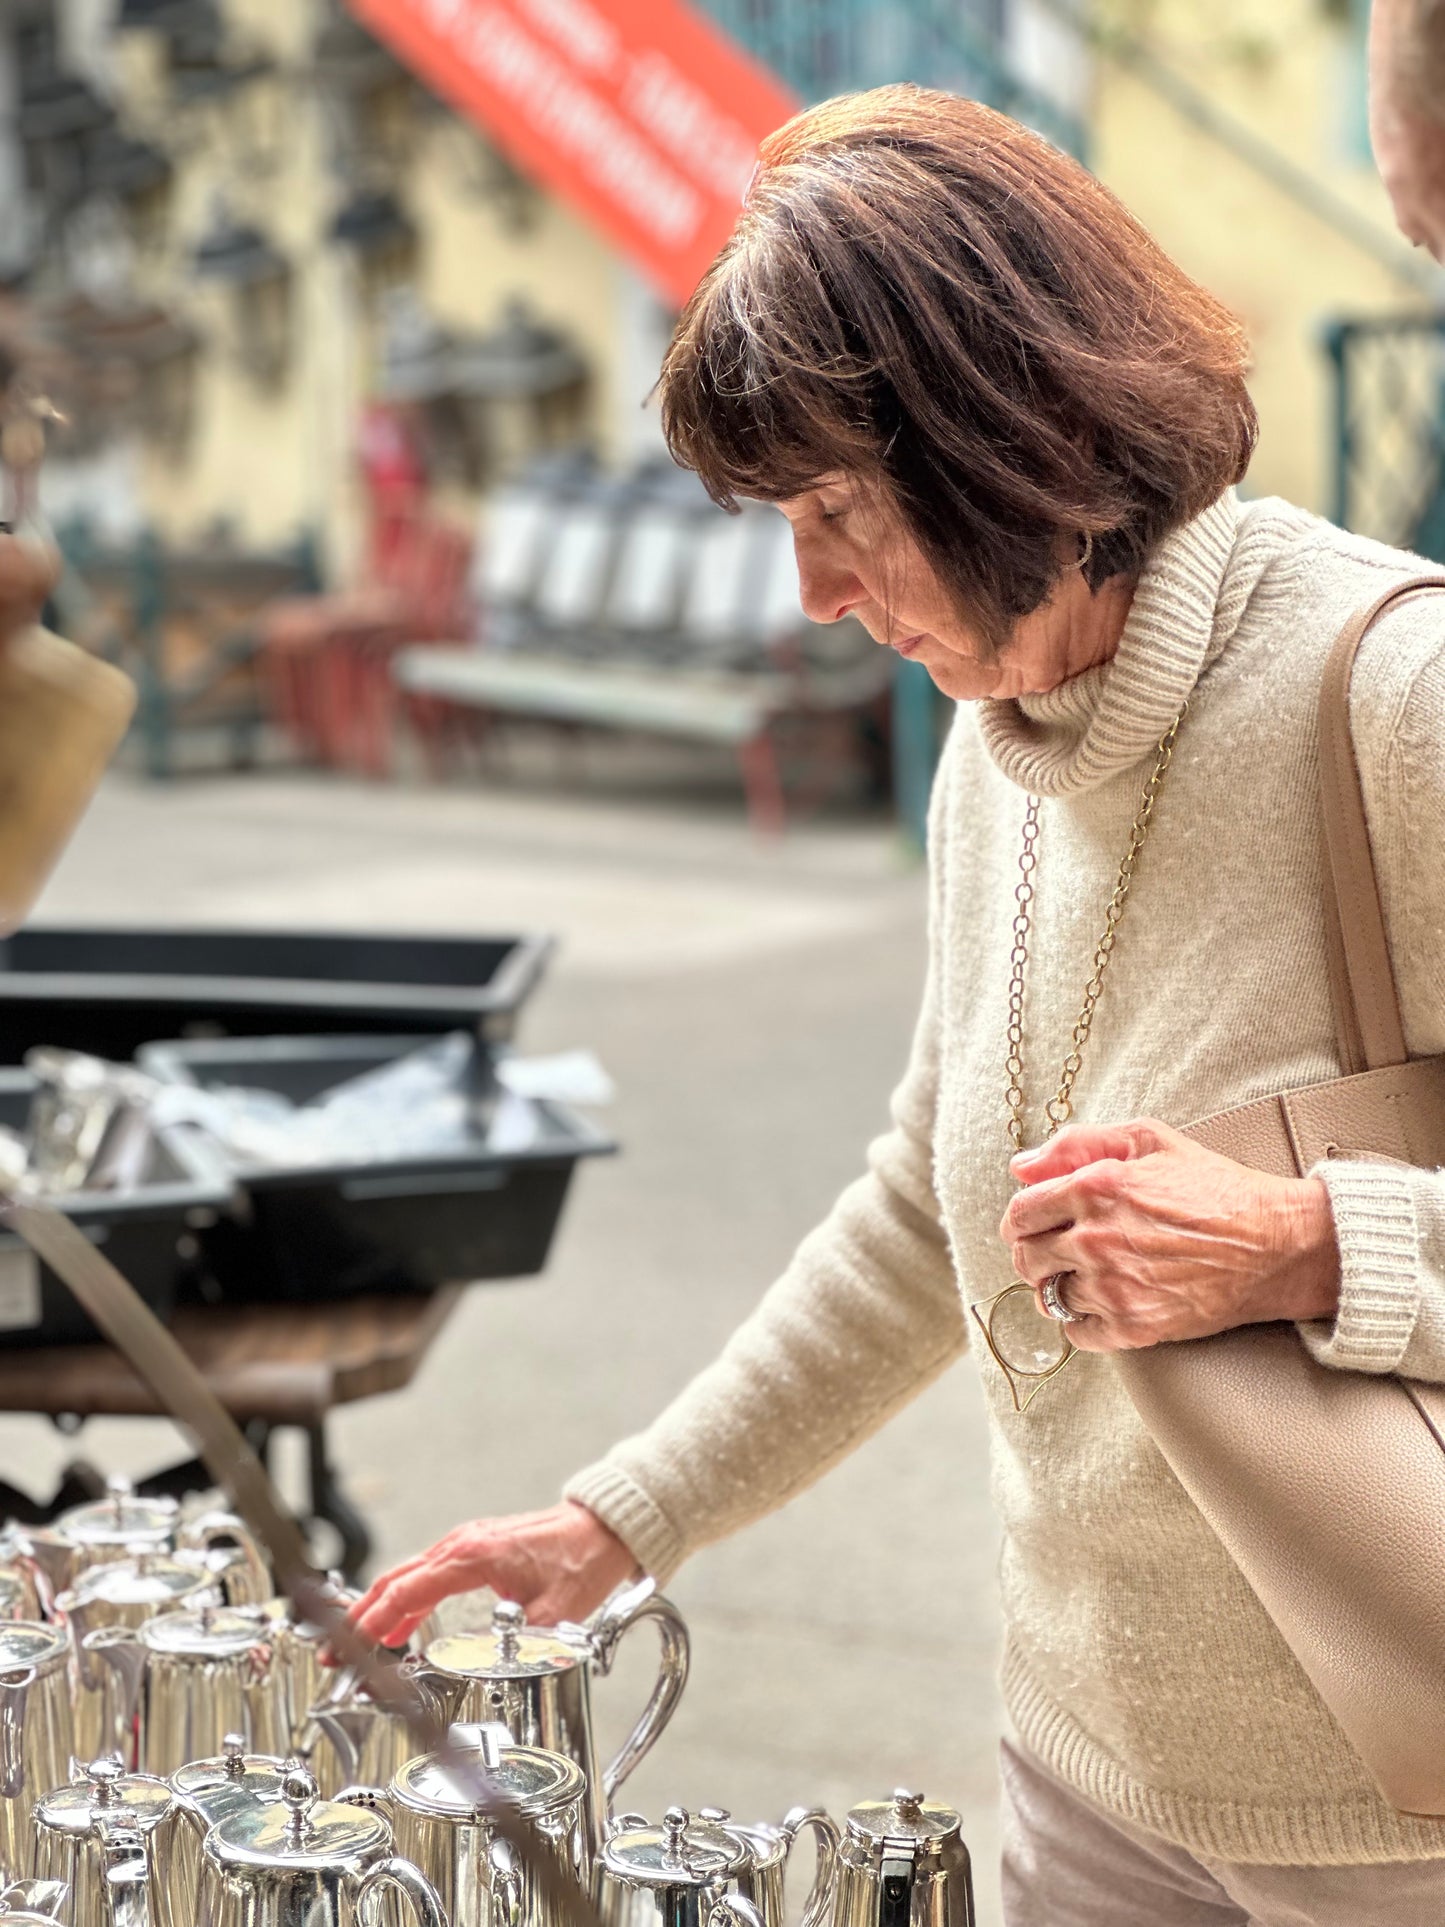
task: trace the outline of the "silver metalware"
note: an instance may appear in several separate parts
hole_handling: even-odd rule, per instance
[[[111,1708],[114,1674],[85,1643],[90,1634],[108,1626],[139,1630],[148,1620],[172,1610],[218,1607],[224,1602],[220,1580],[200,1555],[172,1554],[147,1547],[138,1550],[133,1558],[88,1567],[75,1584],[54,1600],[54,1617],[69,1628],[72,1646],[76,1748],[83,1760],[101,1755],[115,1744],[115,1715]]]
[[[849,1811],[840,1850],[833,1919],[835,1927],[974,1927],[975,1919],[969,1852],[962,1838],[960,1814],[946,1806],[926,1801],[922,1795],[898,1790],[890,1802],[867,1802]]]
[[[496,1604],[490,1631],[441,1637],[426,1644],[423,1680],[438,1697],[445,1720],[476,1725],[499,1721],[519,1743],[563,1754],[581,1768],[586,1779],[588,1832],[594,1852],[600,1848],[616,1793],[652,1747],[674,1713],[686,1683],[690,1653],[687,1628],[676,1608],[656,1590],[655,1581],[645,1579],[616,1591],[586,1626],[527,1627],[523,1608],[506,1600]],[[646,1619],[658,1625],[662,1648],[658,1675],[646,1706],[623,1746],[605,1769],[599,1770],[591,1706],[591,1678],[608,1674],[623,1636]]]
[[[570,1927],[541,1889],[533,1862],[521,1867],[508,1843],[498,1838],[490,1818],[460,1786],[445,1760],[429,1754],[406,1761],[387,1788],[346,1788],[337,1799],[383,1812],[391,1824],[397,1850],[416,1865],[435,1888],[452,1922],[493,1923],[493,1927]],[[473,1752],[495,1791],[532,1824],[540,1851],[550,1856],[557,1871],[587,1889],[593,1867],[585,1819],[585,1779],[579,1766],[558,1753],[514,1745],[504,1727],[452,1727],[450,1739],[465,1752]]]
[[[740,1825],[722,1808],[701,1808],[698,1818],[723,1826],[744,1840],[750,1855],[750,1864],[738,1877],[739,1890],[754,1903],[767,1927],[784,1927],[787,1917],[785,1902],[786,1873],[794,1846],[806,1830],[816,1835],[816,1862],[813,1883],[801,1916],[800,1927],[824,1927],[829,1919],[835,1885],[840,1837],[839,1827],[823,1809],[798,1807],[791,1809],[780,1824]]]
[[[65,1782],[74,1748],[67,1637],[62,1627],[18,1621],[0,1624],[0,1865],[13,1877],[27,1877],[33,1870],[34,1847],[30,1820],[33,1803],[48,1790]]]
[[[319,1800],[314,1777],[298,1768],[287,1774],[282,1799],[237,1811],[210,1829],[203,1850],[196,1927],[369,1927],[378,1920],[379,1903],[397,1893],[411,1905],[418,1927],[447,1927],[447,1919],[435,1891],[413,1864],[393,1852],[390,1829],[382,1817],[357,1806]]]
[[[107,1737],[116,1752],[138,1771],[167,1778],[188,1762],[220,1754],[227,1734],[240,1733],[254,1752],[274,1755],[281,1717],[268,1626],[260,1610],[206,1607],[172,1613],[147,1620],[138,1630],[111,1626],[89,1634],[81,1644],[86,1655],[97,1656],[113,1674],[107,1700]]]
[[[44,1573],[30,1549],[24,1533],[15,1524],[7,1524],[0,1531],[0,1618],[39,1621],[47,1617],[51,1595]]]
[[[166,1908],[161,1861],[165,1824],[173,1811],[173,1795],[163,1781],[126,1773],[118,1760],[100,1759],[77,1769],[71,1782],[53,1789],[37,1802],[33,1818],[36,1876],[68,1885],[69,1897],[59,1916],[61,1927],[189,1927]]]
[[[130,1481],[118,1477],[107,1480],[107,1497],[68,1510],[52,1528],[25,1529],[16,1534],[28,1557],[42,1569],[51,1597],[75,1586],[89,1567],[133,1557],[140,1549],[173,1554],[181,1552],[204,1556],[225,1588],[228,1604],[258,1604],[271,1597],[274,1589],[267,1562],[246,1525],[232,1514],[214,1511],[183,1521],[176,1499],[136,1495]]]
[[[668,1808],[661,1827],[651,1827],[637,1815],[626,1815],[613,1826],[598,1861],[596,1884],[598,1908],[604,1927],[763,1927],[762,1914],[742,1889],[751,1867],[751,1850],[739,1832],[718,1823],[694,1817],[681,1807]]]
[[[302,1728],[300,1738],[307,1751],[323,1798],[332,1799],[342,1787],[358,1785],[386,1787],[406,1760],[417,1754],[416,1742],[407,1721],[394,1710],[374,1700],[350,1667],[333,1671]],[[442,1700],[431,1689],[423,1661],[415,1655],[398,1655],[395,1662],[403,1679],[431,1698],[439,1720],[442,1716]]]
[[[323,1797],[329,1798],[335,1787],[358,1775],[344,1772],[336,1759],[322,1761],[327,1749],[316,1747],[317,1733],[312,1721],[312,1709],[329,1698],[339,1683],[348,1688],[353,1676],[322,1664],[321,1656],[327,1643],[320,1628],[300,1618],[290,1598],[279,1597],[266,1601],[262,1609],[270,1634],[281,1724],[278,1738],[288,1752],[317,1753],[311,1760]],[[360,1596],[334,1573],[328,1575],[327,1590],[338,1605],[345,1605]]]
[[[28,1879],[11,1881],[0,1890],[0,1918],[10,1923],[12,1927],[28,1927],[32,1923],[60,1923],[63,1919],[69,1902],[69,1887],[66,1881]]]
[[[170,1776],[169,1785],[175,1800],[175,1822],[170,1833],[167,1875],[168,1902],[175,1922],[193,1924],[198,1896],[202,1845],[210,1827],[249,1807],[281,1798],[287,1773],[298,1763],[275,1756],[248,1753],[242,1734],[226,1734],[220,1756],[188,1763]]]

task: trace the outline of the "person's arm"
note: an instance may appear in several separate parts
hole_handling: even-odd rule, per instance
[[[1445,592],[1419,597],[1383,619],[1356,672],[1352,727],[1410,1056],[1445,1055]],[[1445,1171],[1393,1163],[1339,1159],[1315,1167],[1329,1194],[1340,1257],[1340,1303],[1333,1319],[1301,1327],[1314,1356],[1332,1366],[1445,1381]]]
[[[1445,261],[1445,0],[1375,0],[1371,12],[1369,54],[1369,106],[1371,138],[1377,164],[1401,230],[1407,239]]]
[[[690,1552],[779,1507],[849,1453],[937,1376],[965,1348],[965,1314],[932,1183],[933,1137],[938,1056],[938,896],[945,862],[946,758],[931,812],[932,899],[928,979],[907,1073],[892,1101],[893,1129],[870,1147],[867,1175],[850,1186],[716,1360],[693,1380],[650,1427],[568,1481],[562,1506],[521,1518],[472,1522],[375,1581],[352,1615],[367,1635],[396,1643],[447,1595],[489,1584],[525,1604],[533,1621],[582,1617],[637,1566],[664,1581]]]

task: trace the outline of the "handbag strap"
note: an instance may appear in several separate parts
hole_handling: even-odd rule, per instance
[[[1445,589],[1445,576],[1428,574],[1399,583],[1346,621],[1325,664],[1319,699],[1320,797],[1326,859],[1325,914],[1332,996],[1340,1055],[1346,1075],[1404,1063],[1408,1056],[1349,716],[1350,683],[1360,643],[1377,618],[1395,603],[1427,589]]]

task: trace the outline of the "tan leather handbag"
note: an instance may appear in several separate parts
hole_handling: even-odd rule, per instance
[[[1445,1386],[1322,1367],[1308,1354],[1292,1325],[1273,1324],[1116,1356],[1133,1403],[1179,1480],[1231,1555],[1388,1801],[1406,1814],[1445,1817]],[[1187,1134],[1240,1162],[1281,1175],[1300,1176],[1324,1156],[1351,1155],[1433,1168],[1445,1164],[1445,1057],[1408,1061],[1349,723],[1348,692],[1359,641],[1376,618],[1404,595],[1445,588],[1445,576],[1401,583],[1347,623],[1328,658],[1320,696],[1320,762],[1332,986],[1341,1056],[1348,1075],[1215,1114],[1187,1126]]]

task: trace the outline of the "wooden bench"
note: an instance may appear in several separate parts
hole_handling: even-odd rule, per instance
[[[751,820],[760,830],[780,831],[785,819],[784,791],[775,738],[776,725],[788,718],[844,716],[879,698],[887,687],[887,666],[880,661],[809,672],[805,681],[783,670],[727,671],[692,665],[591,661],[532,652],[438,645],[408,648],[393,663],[397,684],[410,697],[481,712],[536,718],[607,729],[628,730],[714,744],[733,750],[738,755]]]

